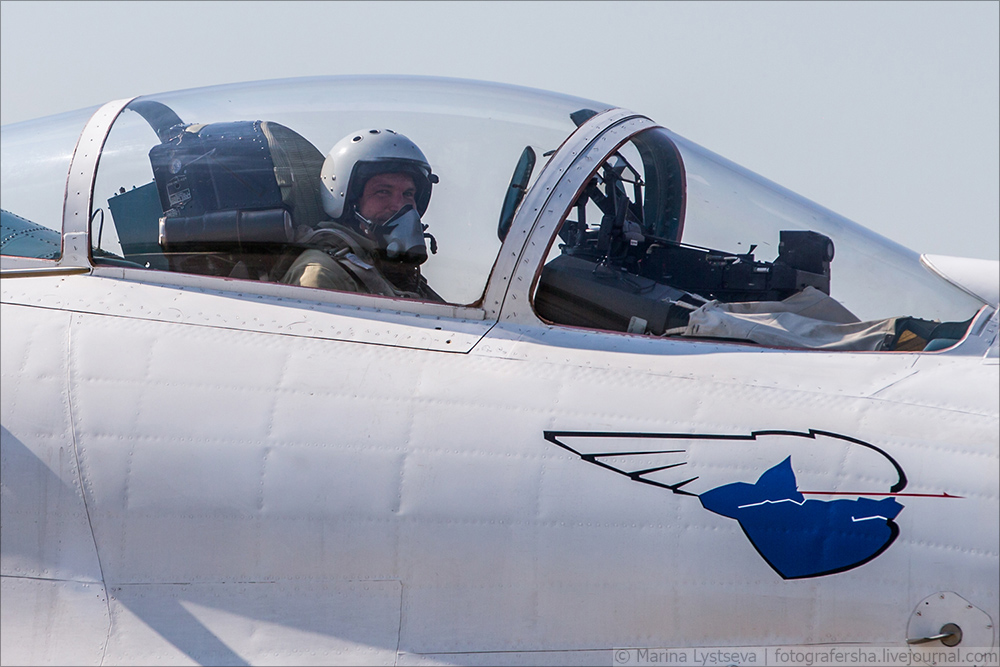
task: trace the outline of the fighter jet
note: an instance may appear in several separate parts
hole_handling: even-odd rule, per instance
[[[138,97],[2,128],[2,501],[0,555],[2,664],[615,664],[643,649],[892,647],[924,655],[995,647],[1000,605],[998,262],[916,253],[701,147],[640,113],[597,101],[508,85],[434,78],[320,77],[216,86]]]

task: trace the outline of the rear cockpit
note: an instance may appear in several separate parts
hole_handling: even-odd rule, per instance
[[[308,231],[330,226],[320,200],[320,173],[326,154],[340,138],[362,127],[382,127],[405,134],[421,147],[440,179],[422,222],[435,241],[432,256],[421,269],[445,302],[464,306],[481,302],[500,244],[494,231],[510,166],[526,144],[541,153],[557,148],[574,129],[569,115],[582,101],[513,88],[472,86],[443,81],[374,81],[349,79],[332,82],[292,81],[195,94],[188,92],[134,100],[122,111],[109,135],[96,178],[91,246],[139,267],[180,273],[272,283],[280,282],[294,256],[310,248]]]

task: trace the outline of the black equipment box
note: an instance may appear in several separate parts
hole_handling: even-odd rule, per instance
[[[283,207],[282,195],[276,180],[271,151],[260,121],[239,121],[188,127],[150,150],[149,156],[164,215],[190,217],[221,210],[244,209],[272,209]]]

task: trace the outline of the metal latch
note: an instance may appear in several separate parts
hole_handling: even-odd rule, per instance
[[[943,645],[951,647],[959,645],[962,641],[963,635],[961,628],[957,625],[953,623],[948,623],[941,627],[939,634],[920,638],[907,638],[906,642],[911,645],[928,643],[934,641],[940,641]]]

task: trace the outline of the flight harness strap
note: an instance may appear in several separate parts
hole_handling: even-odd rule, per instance
[[[377,295],[398,297],[402,294],[378,272],[373,264],[364,260],[370,254],[351,235],[344,231],[332,228],[312,229],[300,242],[315,246],[326,246],[318,248],[331,257],[360,284],[364,285],[369,292]]]

